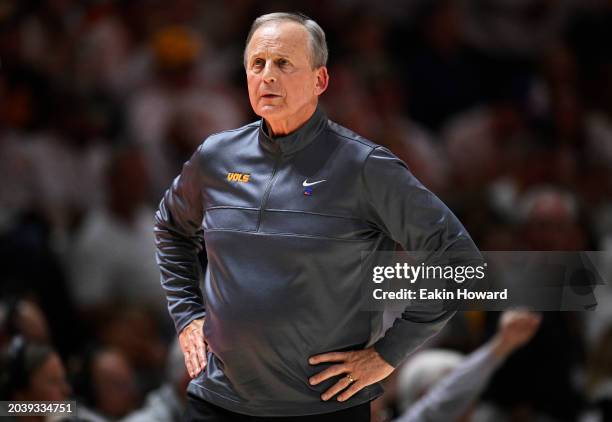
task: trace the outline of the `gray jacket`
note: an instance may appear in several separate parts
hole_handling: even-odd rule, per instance
[[[383,392],[379,384],[370,385],[345,402],[323,401],[319,397],[337,378],[310,387],[308,378],[331,365],[310,366],[307,360],[312,355],[332,351],[360,349],[371,343],[386,361],[395,367],[414,349],[440,330],[453,313],[432,306],[408,310],[383,334],[382,312],[364,312],[360,280],[362,250],[366,261],[376,259],[375,251],[394,250],[396,241],[406,250],[459,251],[474,259],[481,257],[471,238],[450,210],[414,177],[403,162],[386,149],[333,122],[319,108],[303,126],[285,137],[270,138],[262,121],[213,135],[203,142],[164,195],[157,212],[155,230],[158,262],[169,309],[178,332],[194,319],[206,316],[204,332],[210,351],[206,370],[192,381],[187,391],[231,411],[258,416],[288,416],[333,412],[372,400]],[[196,256],[204,247],[207,259],[202,290],[199,285],[200,267]]]

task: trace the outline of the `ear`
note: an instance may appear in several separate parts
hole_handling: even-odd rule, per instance
[[[320,95],[327,89],[329,81],[329,77],[327,69],[324,65],[316,70],[315,95]]]

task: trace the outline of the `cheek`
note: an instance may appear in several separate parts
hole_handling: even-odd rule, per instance
[[[314,86],[311,80],[307,80],[301,79],[302,80],[293,81],[292,84],[291,90],[288,90],[288,97],[292,97],[291,100],[299,102],[305,102],[311,99],[313,95],[314,91]]]
[[[252,75],[248,75],[247,78],[247,85],[249,93],[250,94],[256,92],[261,79],[256,76]]]
[[[254,77],[248,77],[247,80],[247,85],[249,97],[250,101],[252,105],[255,105],[256,101],[256,93],[258,89],[258,82],[256,78]]]

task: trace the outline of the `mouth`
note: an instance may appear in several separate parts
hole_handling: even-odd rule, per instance
[[[262,98],[266,98],[268,99],[280,97],[280,95],[272,94],[265,94],[261,95]]]

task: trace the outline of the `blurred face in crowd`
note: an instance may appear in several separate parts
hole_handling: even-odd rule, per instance
[[[136,407],[138,399],[133,370],[129,365],[126,359],[120,353],[113,351],[105,351],[96,356],[92,370],[92,376],[95,387],[96,399],[96,408],[105,415],[115,418],[119,418],[125,415]]]
[[[56,353],[52,353],[31,375],[30,382],[27,390],[18,392],[15,398],[19,400],[52,401],[60,401],[67,400],[70,393],[70,387],[66,380],[66,374],[62,363],[59,357]]]
[[[21,300],[17,309],[17,321],[16,323],[19,330],[27,339],[40,342],[47,342],[49,339],[49,331],[47,321],[41,309],[36,303],[29,300]]]
[[[554,193],[550,193],[541,195],[534,204],[528,216],[524,229],[524,237],[530,249],[546,251],[551,250],[581,250],[586,248],[586,237],[575,216],[573,216],[569,206],[562,197]]]
[[[313,69],[309,34],[303,26],[294,22],[275,22],[263,25],[255,31],[246,49],[246,68],[248,88],[251,106],[257,115],[263,117],[274,135],[286,134],[300,127],[315,111],[319,95],[324,92],[328,84],[327,68],[323,66]]]

